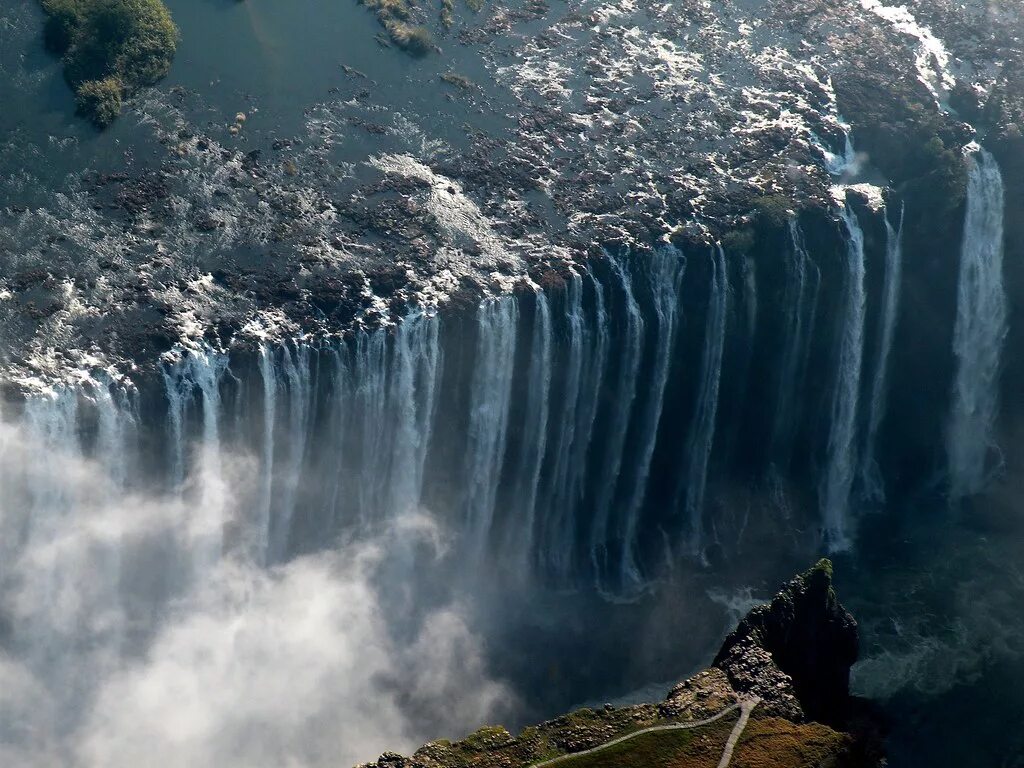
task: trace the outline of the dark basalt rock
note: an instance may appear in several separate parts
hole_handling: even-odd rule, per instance
[[[832,586],[832,564],[824,558],[808,571],[790,581],[768,604],[754,608],[726,639],[712,665],[725,671],[736,691],[760,696],[770,708],[787,717],[831,723],[843,721],[850,702],[849,685],[850,669],[858,657],[858,631],[855,619],[840,603]]]

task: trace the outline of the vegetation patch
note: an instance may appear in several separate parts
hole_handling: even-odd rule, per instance
[[[780,195],[764,195],[755,199],[754,206],[757,216],[758,222],[763,226],[776,229],[785,227],[793,216],[792,203],[788,198]]]
[[[818,723],[796,724],[784,719],[771,717],[762,719],[750,719],[733,755],[732,768],[817,768],[821,766],[832,766],[836,768],[861,764],[854,762],[851,737]]]
[[[42,0],[42,6],[48,17],[45,29],[45,41],[48,48],[62,57],[66,79],[75,92],[77,111],[100,128],[106,127],[120,114],[124,100],[140,88],[154,84],[167,74],[176,51],[178,32],[165,5],[159,0]]]
[[[727,719],[706,726],[689,730],[668,730],[647,733],[590,754],[572,757],[558,763],[558,768],[637,768],[641,766],[657,766],[685,768],[716,768],[734,723],[734,718]]]
[[[392,41],[400,48],[415,56],[424,56],[435,48],[430,31],[424,26],[414,23],[414,8],[408,0],[360,0],[364,6],[372,10]]]
[[[726,252],[739,255],[744,255],[750,252],[753,248],[756,241],[755,234],[750,227],[742,227],[742,228],[731,230],[725,233],[721,239],[721,245]]]
[[[358,0],[363,5],[372,10],[393,44],[414,56],[420,57],[439,50],[430,31],[423,23],[424,13],[414,0]],[[454,24],[455,0],[440,0],[439,15],[441,26],[448,31]],[[467,7],[476,12],[482,9],[484,0],[466,0]],[[381,44],[386,46],[386,42],[381,35]]]
[[[440,75],[440,80],[459,89],[467,91],[473,89],[473,82],[463,75],[452,72],[447,72]]]

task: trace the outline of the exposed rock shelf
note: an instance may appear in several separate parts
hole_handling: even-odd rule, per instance
[[[1008,5],[994,24],[989,3],[970,2],[967,12],[942,0],[920,0],[911,8],[940,54],[922,55],[922,41],[870,3],[782,0],[763,3],[603,2],[585,0],[558,11],[533,3],[491,3],[444,53],[453,70],[485,67],[492,80],[487,87],[457,91],[437,81],[439,109],[465,124],[462,136],[436,139],[424,128],[419,152],[410,141],[431,116],[405,112],[350,67],[331,96],[308,110],[307,133],[241,145],[228,127],[204,124],[209,104],[179,88],[149,92],[138,106],[162,148],[152,159],[130,158],[123,169],[100,168],[75,179],[59,205],[35,205],[20,190],[0,213],[0,330],[14,378],[51,381],[110,366],[123,374],[149,365],[172,345],[246,346],[265,336],[329,335],[396,321],[413,305],[427,307],[556,283],[604,247],[647,249],[671,241],[687,250],[719,241],[738,255],[774,253],[773,238],[788,215],[804,211],[827,238],[840,238],[831,174],[851,132],[876,184],[906,201],[907,236],[944,254],[955,241],[965,182],[960,150],[982,132],[1011,170],[1008,195],[1020,195],[1015,149],[1020,147],[1020,10]]]

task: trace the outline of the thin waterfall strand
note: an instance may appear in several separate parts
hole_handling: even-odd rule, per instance
[[[616,405],[606,437],[603,470],[598,482],[591,534],[591,559],[599,579],[608,564],[610,523],[623,463],[623,454],[636,395],[644,329],[644,320],[633,291],[632,278],[629,268],[609,253],[608,261],[621,285],[625,309],[625,328],[623,332],[616,397]]]
[[[655,359],[645,408],[640,420],[640,433],[643,439],[637,455],[632,485],[626,500],[621,537],[622,544],[620,586],[627,589],[640,586],[644,581],[638,559],[637,540],[641,514],[647,490],[651,464],[655,449],[675,342],[679,307],[679,292],[685,268],[685,258],[676,248],[665,248],[651,254],[647,262],[647,276],[651,291],[656,321],[656,334]]]
[[[727,268],[723,249],[719,246],[711,250],[711,274],[702,361],[701,379],[696,406],[690,429],[687,457],[685,509],[690,529],[689,549],[698,556],[703,556],[704,538],[703,516],[709,464],[715,436],[722,366],[727,322],[729,286]]]
[[[851,546],[848,513],[851,492],[856,472],[857,426],[862,367],[866,305],[864,236],[855,214],[847,204],[842,211],[842,219],[847,231],[846,268],[843,304],[839,318],[839,346],[827,449],[827,466],[822,492],[823,520],[825,538],[830,551],[844,551]]]
[[[860,475],[863,496],[867,500],[880,504],[885,502],[885,487],[876,455],[878,436],[887,408],[889,362],[899,313],[899,301],[902,277],[902,251],[903,213],[902,208],[898,228],[894,228],[886,215],[885,220],[887,234],[885,272],[882,296],[882,314],[880,319],[866,438]]]

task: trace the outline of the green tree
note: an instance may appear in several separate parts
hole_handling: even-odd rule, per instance
[[[178,32],[165,5],[159,0],[41,0],[48,19],[44,33],[47,46],[63,58],[66,79],[75,91],[77,110],[100,127],[108,125],[120,113],[123,99],[141,88],[155,83],[168,73],[176,50]]]

